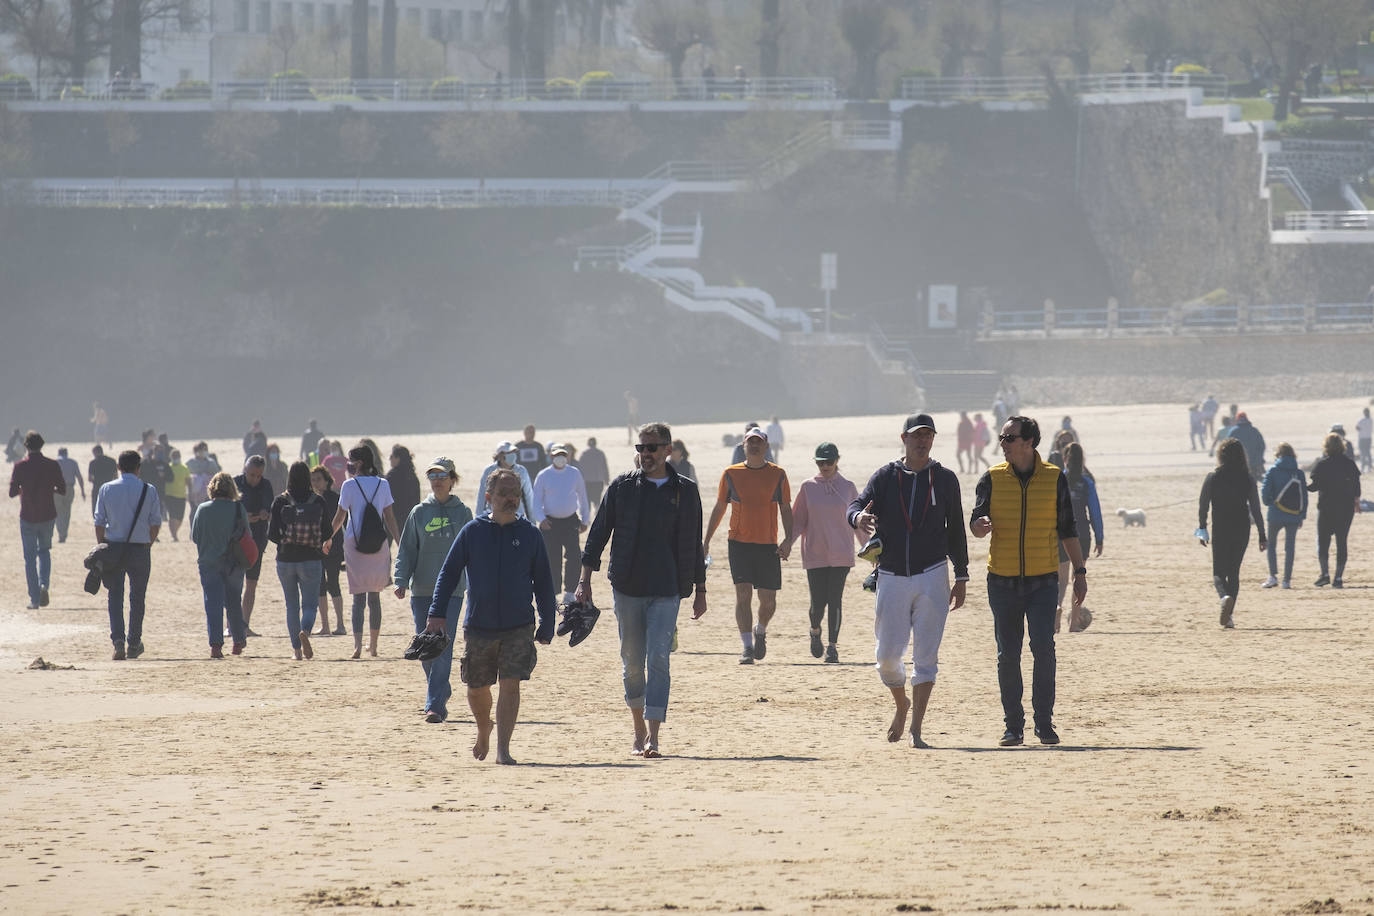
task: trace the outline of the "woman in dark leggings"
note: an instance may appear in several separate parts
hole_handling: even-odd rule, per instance
[[[334,610],[337,623],[332,635],[347,635],[343,617],[340,575],[343,562],[342,534],[332,537],[330,551],[323,557],[323,574],[319,593],[321,600],[327,598]],[[332,519],[337,511],[339,495],[333,488],[333,476],[327,467],[316,465],[311,474],[312,489],[325,501],[327,517]],[[327,605],[321,603],[320,628],[316,635],[323,636],[331,635]]]
[[[1360,492],[1359,467],[1346,455],[1344,439],[1338,433],[1331,433],[1324,439],[1323,456],[1312,468],[1308,490],[1318,492],[1317,521],[1318,552],[1320,575],[1314,584],[1318,587],[1330,584],[1335,588],[1343,588],[1343,574],[1347,556],[1347,535],[1359,502]],[[1329,543],[1334,534],[1336,542],[1336,562],[1334,578],[1328,576]]]
[[[1233,612],[1239,587],[1241,564],[1248,545],[1250,520],[1258,530],[1258,547],[1264,551],[1267,546],[1264,523],[1255,481],[1250,476],[1246,454],[1242,443],[1229,437],[1218,445],[1217,452],[1218,468],[1207,475],[1202,486],[1199,503],[1199,539],[1204,546],[1208,544],[1207,527],[1209,508],[1213,521],[1212,546],[1214,584],[1220,599],[1220,625],[1226,628],[1233,628]]]

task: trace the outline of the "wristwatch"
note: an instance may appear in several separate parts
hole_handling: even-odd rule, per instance
[[[1085,576],[1087,571],[1085,567],[1079,567],[1073,570],[1073,574],[1075,577],[1081,575]]]

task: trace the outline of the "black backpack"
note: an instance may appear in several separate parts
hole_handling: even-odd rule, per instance
[[[1306,507],[1306,489],[1296,474],[1290,478],[1277,495],[1274,502],[1275,507],[1285,514],[1296,516],[1301,515]]]
[[[380,551],[386,540],[386,533],[381,516],[372,502],[380,488],[381,481],[379,479],[371,497],[368,497],[357,528],[355,540],[356,549],[361,553],[374,554]],[[361,483],[359,489],[361,493]]]

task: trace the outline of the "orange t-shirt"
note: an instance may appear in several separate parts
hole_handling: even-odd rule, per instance
[[[758,544],[776,544],[778,536],[778,505],[791,506],[789,482],[785,471],[775,464],[765,463],[761,468],[751,468],[742,463],[727,467],[721,477],[717,500],[729,501],[731,510],[728,540]]]

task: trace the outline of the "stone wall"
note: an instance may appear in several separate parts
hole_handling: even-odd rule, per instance
[[[779,376],[793,403],[805,406],[806,415],[817,416],[906,412],[921,407],[923,400],[906,367],[900,364],[880,365],[871,357],[864,336],[855,334],[816,335],[786,334],[778,347]]]
[[[1374,166],[1374,143],[1354,141],[1333,141],[1284,139],[1280,151],[1269,154],[1269,165],[1288,167],[1308,194],[1333,191],[1343,181],[1358,177]]]

